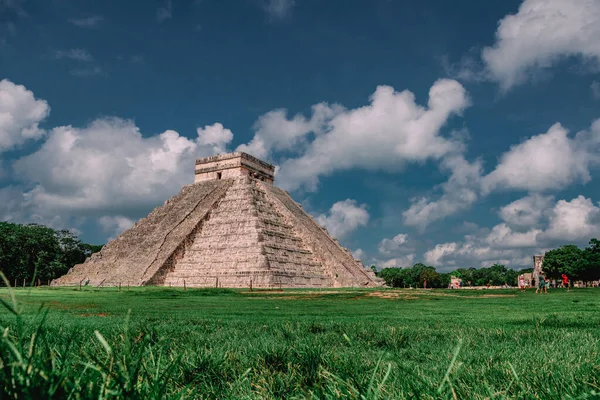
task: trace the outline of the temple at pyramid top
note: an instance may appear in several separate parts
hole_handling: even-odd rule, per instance
[[[222,154],[215,156],[197,159],[195,169],[195,183],[213,180],[235,178],[243,176],[249,176],[264,182],[273,183],[274,179],[274,166],[248,154],[243,152],[232,152],[234,153]]]

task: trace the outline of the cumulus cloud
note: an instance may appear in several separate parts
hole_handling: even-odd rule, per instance
[[[410,266],[414,264],[416,242],[408,234],[400,233],[390,239],[384,238],[379,244],[378,248],[379,256],[374,259],[374,261],[380,268],[401,267]]]
[[[375,260],[375,262],[380,269],[385,268],[400,268],[409,267],[415,264],[415,253],[410,253],[412,254],[408,254],[387,259],[383,260]]]
[[[287,110],[283,109],[279,109],[271,111],[259,117],[257,121],[254,125],[255,134],[253,138],[249,143],[238,146],[237,150],[247,152],[257,157],[267,159],[272,155],[274,151],[286,151],[302,149],[307,145],[307,135],[311,132],[318,134],[323,133],[325,122],[338,114],[345,111],[343,107],[336,105],[331,106],[325,103],[320,103],[312,107],[312,115],[309,120],[305,116],[298,114],[289,120],[287,116]]]
[[[600,207],[592,202],[592,200],[581,195],[571,201],[561,200],[556,203],[550,215],[548,228],[540,235],[539,239],[543,241],[550,241],[554,242],[567,241],[574,242],[587,241],[592,237],[596,237],[600,236]]]
[[[115,235],[129,226],[131,220],[148,211],[179,191],[183,185],[193,181],[194,159],[204,157],[227,151],[227,146],[233,139],[233,133],[218,123],[197,129],[197,138],[189,139],[171,130],[155,135],[143,135],[133,121],[114,117],[100,118],[83,127],[59,126],[45,132],[37,125],[48,116],[50,108],[44,100],[35,99],[34,94],[23,86],[4,80],[0,82],[0,153],[15,148],[29,139],[46,138],[36,151],[13,162],[15,184],[0,189],[0,217],[4,220],[40,223],[54,227],[63,228],[90,218],[95,218],[102,229]]]
[[[538,226],[545,212],[550,206],[553,200],[553,198],[549,196],[542,196],[537,194],[533,194],[522,198],[502,207],[499,212],[499,215],[502,220],[512,228],[521,229],[525,228],[527,229]]]
[[[420,162],[430,159],[439,159],[448,154],[462,150],[464,146],[460,138],[441,136],[440,130],[452,115],[461,113],[470,103],[465,89],[455,80],[441,79],[430,88],[427,108],[416,104],[414,94],[407,90],[398,93],[390,86],[379,86],[371,97],[369,105],[350,110],[322,105],[313,108],[313,116],[309,119],[296,117],[287,123],[294,127],[281,139],[267,139],[275,135],[259,134],[247,145],[265,152],[273,148],[287,148],[306,139],[302,137],[310,132],[316,133],[314,139],[301,148],[301,155],[283,160],[278,171],[278,183],[289,191],[302,187],[315,191],[320,177],[332,174],[337,171],[361,168],[374,170],[379,169],[391,171],[398,170],[407,162]],[[283,120],[279,115],[269,117],[281,124]]]
[[[470,163],[461,155],[456,155],[445,158],[441,164],[442,168],[451,171],[451,175],[448,181],[440,186],[443,192],[439,199],[433,200],[428,197],[421,197],[413,200],[411,206],[403,214],[404,223],[409,226],[414,226],[418,228],[422,231],[431,223],[438,220],[470,207],[478,198],[480,180],[482,173],[482,165],[480,160]]]
[[[411,206],[403,212],[404,224],[416,227],[422,231],[431,223],[471,207],[478,199],[495,191],[512,190],[521,190],[528,191],[533,194],[520,202],[508,205],[501,210],[502,216],[512,229],[520,226],[528,226],[531,218],[540,218],[539,212],[546,207],[551,198],[534,194],[554,190],[559,190],[578,182],[585,183],[591,180],[591,167],[600,164],[600,120],[595,120],[590,128],[572,135],[559,123],[554,124],[546,133],[536,135],[512,147],[500,157],[499,162],[487,176],[483,172],[483,166],[480,160],[472,162],[467,161],[462,154],[448,154],[440,162],[441,169],[452,172],[448,181],[435,188],[443,192],[437,199],[430,196],[418,197],[412,200]]]
[[[462,242],[450,242],[438,244],[424,254],[425,261],[429,264],[449,269],[461,267],[483,267],[497,262],[512,267],[530,266],[532,254],[542,254],[552,247],[569,243],[584,245],[589,239],[600,235],[600,204],[594,204],[592,200],[581,195],[569,201],[561,199],[554,204],[549,197],[527,196],[501,208],[500,216],[510,223],[503,222],[495,226],[490,230],[482,230],[474,234],[466,235]],[[513,223],[520,216],[524,216],[514,224],[522,230],[516,230],[508,224]],[[531,225],[527,230],[525,222],[529,222]],[[537,206],[539,210],[532,210]]]
[[[600,3],[596,0],[524,0],[517,13],[505,16],[499,22],[494,45],[483,50],[482,58],[492,78],[500,83],[501,87],[505,90],[528,79],[536,69],[547,68],[564,58],[575,55],[598,65],[600,58]]]
[[[226,152],[226,147],[233,139],[233,134],[231,130],[227,129],[220,123],[216,123],[212,125],[208,125],[203,128],[197,128],[198,138],[196,142],[201,146],[211,148],[213,153],[217,154]]]
[[[36,99],[33,93],[21,85],[17,85],[6,79],[0,81],[0,153],[14,148],[24,143],[28,140],[36,140],[41,138],[46,134],[44,130],[39,128],[39,123],[43,121],[49,114],[50,110],[48,103],[44,100]]]
[[[317,216],[316,221],[321,225],[325,227],[332,236],[339,238],[344,236],[352,232],[361,226],[366,226],[369,220],[369,214],[366,208],[366,204],[357,205],[356,201],[351,199],[347,199],[343,201],[336,202],[327,213]]]
[[[534,229],[523,232],[515,232],[504,222],[493,227],[485,241],[496,249],[509,248],[509,249],[522,247],[529,248],[537,246],[537,235],[542,231],[538,229]]]
[[[390,239],[385,238],[380,242],[378,250],[382,254],[390,254],[396,252],[405,247],[409,239],[408,234],[399,234]]]
[[[474,267],[476,268],[487,267],[495,263],[499,263],[511,268],[515,268],[526,267],[532,265],[532,255],[545,253],[545,249],[517,248],[498,247],[488,244],[485,237],[470,236],[466,236],[464,242],[450,242],[438,244],[424,254],[425,263],[439,268],[443,271],[447,271],[459,268],[467,268]]]
[[[352,252],[352,256],[357,259],[362,260],[366,255],[364,251],[361,249],[359,248],[353,251]]]
[[[543,191],[553,189],[561,189],[574,182],[588,182],[591,178],[589,170],[590,164],[597,162],[597,156],[596,152],[600,136],[600,124],[596,121],[592,126],[591,131],[580,132],[576,137],[570,138],[567,130],[558,123],[554,124],[546,133],[534,136],[520,144],[512,146],[510,150],[501,156],[500,161],[494,170],[483,179],[482,188],[485,193],[499,189],[517,189],[533,191]]]
[[[78,27],[85,28],[94,28],[99,26],[104,19],[102,16],[98,15],[93,15],[95,16],[91,16],[82,18],[75,18],[69,19],[69,22],[74,25]]]
[[[149,209],[180,190],[181,186],[193,180],[194,158],[214,154],[215,146],[220,146],[232,140],[221,126],[207,127],[199,131],[199,137],[194,141],[181,136],[171,129],[155,136],[144,137],[132,121],[118,118],[104,118],[93,121],[89,126],[81,128],[66,126],[54,128],[49,134],[47,139],[38,151],[15,162],[14,169],[18,177],[34,186],[25,195],[26,201],[41,214],[53,214],[128,216],[140,208]]]
[[[115,216],[103,216],[98,219],[98,223],[102,228],[106,232],[112,236],[106,241],[112,240],[126,230],[132,227],[135,223],[135,221],[129,218],[125,217],[121,215]]]

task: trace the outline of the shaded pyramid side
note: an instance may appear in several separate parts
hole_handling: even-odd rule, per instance
[[[293,226],[298,238],[299,236],[321,264],[325,274],[332,277],[332,286],[339,287],[366,287],[381,286],[383,283],[381,279],[376,277],[372,270],[364,268],[361,262],[356,260],[349,251],[341,246],[338,241],[330,236],[326,230],[322,227],[294,201],[287,192],[274,186],[258,182],[258,185],[262,186],[268,198],[276,207],[277,211]]]
[[[65,275],[53,281],[52,285],[78,285],[82,282],[97,286],[99,285],[114,286],[119,284],[137,286],[148,284],[161,268],[173,262],[185,245],[187,239],[220,197],[224,195],[232,181],[221,180],[189,185],[184,187],[179,194],[166,201],[163,206],[158,207],[147,216],[139,221],[131,228],[106,245],[99,253],[94,254],[83,263],[75,266]]]
[[[201,226],[190,239],[191,244],[186,247],[183,256],[157,276],[152,284],[182,286],[207,287],[221,286],[226,287],[260,287],[266,288],[281,287],[328,287],[332,285],[332,281],[312,252],[296,234],[293,229],[276,210],[274,204],[268,200],[264,188],[257,184],[257,180],[250,178],[243,178],[236,180],[205,218]]]

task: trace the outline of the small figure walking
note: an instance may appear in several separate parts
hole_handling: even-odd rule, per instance
[[[536,290],[536,295],[539,291],[539,293],[545,293],[547,294],[546,284],[545,277],[542,275],[539,276],[539,281],[538,286]]]
[[[521,291],[521,292],[525,292],[525,281],[523,276],[519,277],[519,287]]]
[[[568,292],[570,289],[569,284],[569,280],[567,275],[563,273],[561,277],[562,277],[562,282],[563,288],[566,288]]]

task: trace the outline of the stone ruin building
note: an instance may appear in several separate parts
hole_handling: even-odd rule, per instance
[[[294,201],[287,192],[274,186],[274,166],[242,152],[236,152],[196,160],[195,182],[182,188],[181,192],[167,201],[84,262],[75,266],[65,275],[53,281],[52,285],[145,286],[230,287],[280,288],[363,287],[381,286],[381,281],[323,228]]]
[[[534,257],[533,255],[533,260],[534,268],[532,274],[532,285],[537,285],[539,281],[539,276],[543,273],[542,269],[544,257],[544,255],[535,255]]]

